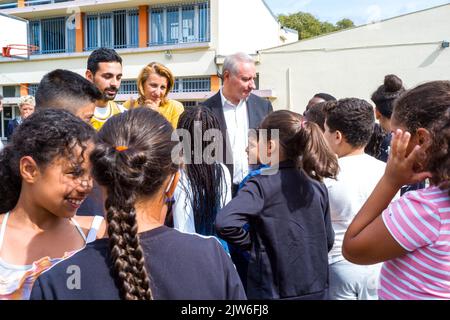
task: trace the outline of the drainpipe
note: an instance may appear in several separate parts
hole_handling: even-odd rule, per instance
[[[293,105],[292,106],[292,101],[291,82],[291,70],[289,67],[286,72],[286,91],[287,95],[286,97],[287,109],[291,111],[292,111]]]

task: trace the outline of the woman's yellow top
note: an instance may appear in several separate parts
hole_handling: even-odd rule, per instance
[[[158,109],[158,112],[168,120],[172,125],[174,129],[177,127],[179,117],[184,111],[184,106],[179,101],[173,100],[168,99],[165,104],[161,104]],[[128,100],[123,105],[126,109],[130,109],[130,104],[131,106],[132,101]],[[134,100],[134,102],[132,108],[135,108],[139,106],[138,100]]]

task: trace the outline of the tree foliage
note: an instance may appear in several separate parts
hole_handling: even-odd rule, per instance
[[[316,36],[349,28],[354,26],[353,20],[347,19],[343,19],[339,21],[334,25],[328,22],[322,22],[311,14],[302,12],[286,15],[281,14],[278,18],[282,26],[293,29],[298,31],[300,39],[305,39]]]

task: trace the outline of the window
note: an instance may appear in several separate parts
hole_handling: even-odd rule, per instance
[[[40,84],[30,84],[29,83],[28,88],[29,95],[35,96],[37,89],[39,85]]]
[[[40,5],[56,3],[71,1],[73,0],[25,0],[25,6],[31,6]]]
[[[194,42],[195,40],[194,26],[195,18],[195,6],[191,5],[192,6],[186,6],[182,7],[182,35],[181,33],[182,42]]]
[[[136,80],[122,80],[120,88],[119,94],[138,94],[138,90],[136,82]]]
[[[86,30],[85,34],[86,52],[101,47],[107,47],[116,49],[138,47],[138,35],[139,29],[138,12],[135,8],[131,10],[122,10],[110,12],[87,14],[85,20],[85,26]]]
[[[182,103],[184,107],[195,107],[199,106],[201,102],[199,101],[181,101],[181,103]]]
[[[19,97],[20,95],[20,87],[18,86],[3,86],[3,97],[7,98],[14,97]]]
[[[150,12],[149,16],[150,20],[150,41],[149,45],[159,45],[185,43],[200,42],[206,42],[210,40],[209,2],[199,2],[199,3],[170,6],[158,6],[150,8]]]
[[[69,22],[69,17],[56,17],[58,18],[53,18],[29,21],[29,40],[30,44],[38,47],[39,49],[32,54],[46,54],[70,52],[75,52],[75,30],[70,20]]]
[[[175,92],[201,92],[210,91],[211,84],[210,81],[210,77],[194,77],[190,78],[179,78],[175,79],[175,82],[174,87],[172,91]]]
[[[2,3],[0,3],[0,10],[13,8],[17,8],[17,0],[11,1],[13,0],[10,0],[6,1],[2,1]]]
[[[174,86],[171,92],[177,93],[184,92],[201,92],[210,91],[211,84],[210,81],[210,77],[191,77],[187,78],[176,78],[175,81]],[[138,94],[138,90],[136,80],[122,80],[120,88],[119,94]]]

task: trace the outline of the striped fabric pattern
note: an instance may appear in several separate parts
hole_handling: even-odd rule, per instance
[[[393,202],[382,214],[383,222],[394,239],[409,253],[404,256],[385,262],[381,271],[379,297],[384,300],[397,299],[405,300],[440,299],[450,299],[450,198],[447,190],[442,190],[437,187],[430,187],[425,189],[409,192],[397,201]]]

